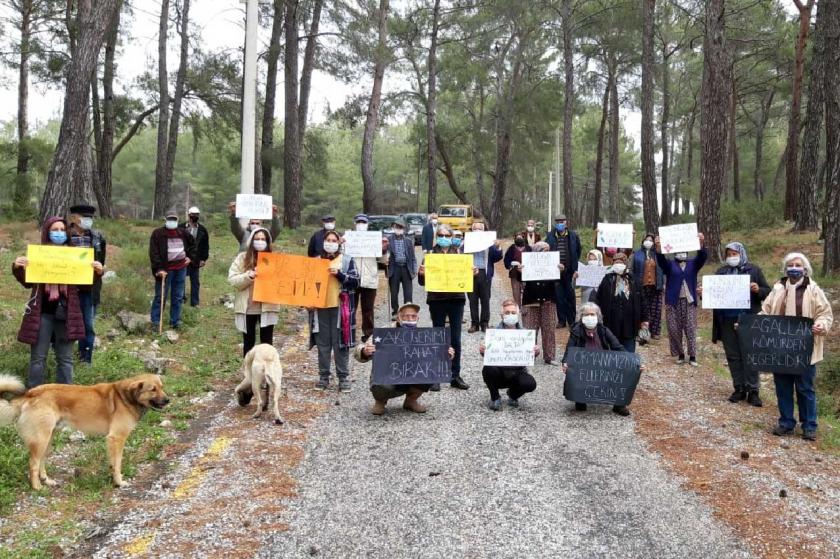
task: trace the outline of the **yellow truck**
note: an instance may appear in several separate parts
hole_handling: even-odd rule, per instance
[[[459,230],[465,232],[471,229],[474,219],[474,213],[472,205],[454,204],[446,204],[440,206],[438,212],[438,222],[449,226],[454,230]]]

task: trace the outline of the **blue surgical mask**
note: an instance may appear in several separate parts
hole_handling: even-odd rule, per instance
[[[554,225],[556,226],[555,227],[558,232],[562,232],[565,230],[566,226],[566,224],[564,223],[558,223]]]
[[[804,272],[805,272],[803,268],[787,267],[786,272],[787,277],[794,280],[797,280],[804,276]]]
[[[452,240],[452,244],[454,247],[458,247],[461,246],[462,242],[462,239],[459,237],[454,237]]]
[[[447,237],[438,237],[437,240],[437,245],[442,248],[448,248],[452,245],[452,241],[451,238]]]
[[[49,231],[49,238],[52,243],[58,245],[62,245],[66,243],[67,239],[67,235],[65,231]]]
[[[174,230],[177,229],[178,225],[178,221],[176,220],[167,220],[166,219],[165,224],[166,229],[170,230]]]
[[[411,329],[417,327],[417,321],[401,321],[399,325],[403,328],[407,328]]]

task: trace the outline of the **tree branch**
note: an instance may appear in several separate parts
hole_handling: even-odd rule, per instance
[[[160,104],[155,104],[155,105],[142,112],[137,118],[132,126],[126,134],[114,148],[111,155],[111,160],[113,161],[125,146],[133,137],[137,133],[145,118],[149,116],[158,110]]]

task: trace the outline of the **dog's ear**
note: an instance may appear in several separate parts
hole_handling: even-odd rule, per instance
[[[145,386],[144,381],[140,380],[141,381],[136,381],[130,384],[127,393],[128,398],[130,399],[131,403],[138,404],[140,403],[140,396],[144,390]]]

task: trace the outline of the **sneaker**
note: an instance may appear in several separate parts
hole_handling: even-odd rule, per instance
[[[676,364],[680,365],[685,363],[685,357],[681,355],[676,360]]]
[[[730,396],[728,399],[729,402],[736,403],[745,400],[747,397],[747,393],[738,387]]]
[[[451,381],[451,387],[463,390],[469,389],[469,385],[459,376],[454,376]]]
[[[489,409],[493,410],[494,411],[500,411],[502,408],[502,403],[501,399],[497,399],[495,400],[491,400],[488,405]]]
[[[810,441],[816,441],[816,431],[814,430],[803,430],[802,435],[802,439]]]
[[[755,407],[763,407],[763,403],[761,399],[757,390],[751,390],[748,394],[746,399],[749,404]]]
[[[340,392],[342,392],[346,393],[351,391],[352,386],[350,381],[346,379],[343,379],[339,381],[339,383],[338,388]]]
[[[697,367],[699,367],[699,363],[697,362],[696,358],[692,356],[692,357],[689,358],[689,362],[690,366]]]
[[[781,426],[782,425],[777,425],[772,431],[773,434],[777,436],[785,436],[790,435],[794,433],[795,429]]]
[[[324,378],[320,379],[316,385],[316,389],[322,391],[328,390],[330,382],[329,379],[322,379]]]
[[[507,404],[511,407],[515,408],[519,408],[519,403],[518,399],[515,399],[508,397]]]
[[[439,382],[431,385],[430,390],[431,391],[439,392],[441,389]]]
[[[613,406],[612,411],[616,414],[625,417],[630,415],[630,412],[627,406]]]
[[[575,411],[587,411],[587,405],[586,403],[582,403],[576,402],[574,407]]]

